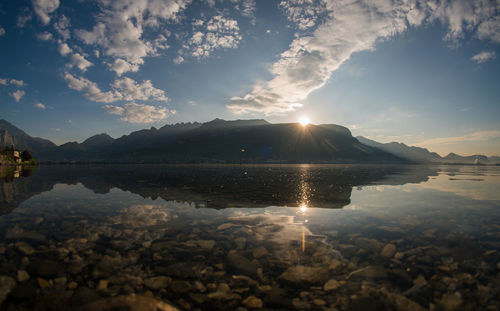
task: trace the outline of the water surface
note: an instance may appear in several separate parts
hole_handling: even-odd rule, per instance
[[[1,310],[49,310],[85,308],[107,310],[120,304],[148,304],[162,301],[180,309],[233,310],[238,308],[344,310],[498,310],[500,298],[500,167],[469,166],[312,165],[198,166],[43,166],[33,171],[3,170],[0,180],[0,291]]]

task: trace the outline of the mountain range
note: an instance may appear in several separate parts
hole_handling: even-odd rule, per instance
[[[13,146],[21,150],[28,149],[37,160],[44,162],[90,162],[119,163],[184,163],[188,162],[259,163],[429,163],[493,164],[500,163],[500,158],[480,155],[464,157],[451,153],[444,158],[423,148],[408,146],[402,143],[381,143],[359,136],[354,138],[349,129],[340,125],[326,124],[302,126],[298,123],[273,124],[261,119],[228,121],[219,119],[204,123],[181,123],[136,131],[116,139],[104,133],[92,136],[81,143],[71,142],[58,146],[49,140],[33,137],[6,121],[0,119],[0,146]]]

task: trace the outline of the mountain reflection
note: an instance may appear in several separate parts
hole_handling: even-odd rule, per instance
[[[213,165],[196,166],[192,165],[127,165],[101,166],[97,165],[87,166],[41,166],[30,175],[24,174],[19,178],[13,178],[13,170],[0,169],[0,213],[5,214],[34,195],[51,190],[57,184],[75,184],[80,183],[96,193],[108,193],[113,187],[154,199],[160,197],[168,201],[178,201],[193,202],[195,206],[219,209],[233,207],[301,206],[327,208],[341,208],[350,203],[352,188],[367,185],[399,185],[427,181],[430,176],[437,176],[437,167],[392,165]]]

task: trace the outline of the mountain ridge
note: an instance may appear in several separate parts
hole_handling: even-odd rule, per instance
[[[298,123],[285,123],[273,124],[263,119],[237,120],[225,120],[217,118],[204,123],[195,122],[167,124],[158,129],[153,127],[132,132],[115,139],[106,133],[95,134],[82,142],[69,142],[58,146],[48,140],[32,137],[5,120],[0,120],[0,133],[4,138],[0,137],[0,145],[7,146],[12,141],[17,149],[30,149],[36,158],[46,162],[192,162],[270,162],[299,163],[304,162],[327,163],[389,162],[408,163],[491,164],[500,163],[500,157],[488,157],[480,155],[462,157],[453,153],[443,157],[424,148],[393,142],[384,144],[361,136],[353,137],[350,130],[346,127],[334,124],[325,124],[302,126]]]

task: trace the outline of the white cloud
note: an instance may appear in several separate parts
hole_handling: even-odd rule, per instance
[[[62,15],[56,23],[53,24],[54,28],[57,32],[65,41],[69,39],[70,37],[70,32],[69,27],[70,29],[70,23],[68,18],[64,15]]]
[[[39,40],[46,41],[52,40],[53,37],[52,34],[46,31],[38,34],[37,33],[37,37]]]
[[[78,53],[72,53],[70,57],[70,63],[66,65],[70,68],[74,67],[78,67],[77,68],[84,72],[86,71],[88,67],[93,66],[93,63],[92,63],[85,59],[85,57]]]
[[[72,52],[72,50],[68,45],[67,43],[60,43],[58,50],[60,54],[60,55],[65,56]]]
[[[204,57],[208,57],[211,53],[217,49],[224,48],[236,48],[241,40],[242,38],[239,32],[238,21],[218,15],[217,14],[205,23],[193,23],[193,27],[198,31],[194,31],[188,42],[184,47],[190,51],[191,55],[199,59]]]
[[[429,146],[440,145],[447,144],[445,145],[467,142],[487,141],[492,139],[496,139],[500,138],[500,131],[496,130],[484,130],[482,131],[478,131],[468,134],[460,136],[448,137],[435,138],[422,141],[415,144],[417,146]]]
[[[65,73],[64,78],[70,88],[79,91],[81,91],[86,98],[92,101],[106,103],[110,103],[121,100],[129,101],[142,100],[169,101],[164,92],[165,91],[155,88],[152,84],[150,80],[146,80],[141,83],[138,83],[130,78],[116,79],[111,85],[112,90],[105,92],[101,91],[97,84],[83,77],[75,77],[69,73]]]
[[[160,101],[166,101],[169,99],[165,96],[165,92],[162,90],[154,88],[150,80],[146,80],[141,84],[138,83],[130,78],[126,77],[122,79],[115,80],[112,86],[116,91],[120,92],[123,99],[128,101],[139,100],[148,100],[150,99]]]
[[[486,62],[489,60],[497,58],[496,57],[496,53],[493,51],[483,51],[473,56],[471,59],[479,64]]]
[[[256,10],[256,4],[255,0],[243,0],[239,1],[234,1],[232,2],[236,2],[235,9],[240,12],[243,16],[254,18],[254,14]]]
[[[12,79],[10,79],[10,84],[12,85],[16,85],[18,87],[22,87],[26,85],[24,81],[20,80]]]
[[[52,13],[59,7],[59,0],[33,0],[33,8],[35,12],[38,16],[42,23],[42,24],[46,25],[50,23],[51,17],[48,15]]]
[[[29,9],[28,8],[24,8],[21,14],[17,16],[16,22],[16,26],[20,28],[23,28],[27,22],[28,22],[32,19],[32,15]]]
[[[1,36],[5,35],[6,31],[5,30],[1,25],[0,28],[0,36]]]
[[[281,1],[279,5],[286,13],[288,20],[296,24],[297,27],[301,30],[305,30],[314,27],[323,14],[326,13],[326,1],[322,0],[285,0]]]
[[[290,20],[296,22],[299,29],[306,29],[317,25],[313,31],[301,34],[290,44],[289,49],[282,53],[278,61],[271,66],[272,80],[258,83],[246,95],[233,97],[227,107],[236,114],[252,113],[275,114],[294,110],[302,105],[302,101],[313,91],[322,87],[331,76],[353,53],[374,49],[377,42],[388,39],[412,26],[418,26],[438,20],[448,27],[447,40],[458,40],[465,31],[473,31],[477,28],[476,35],[480,38],[500,42],[500,35],[496,32],[500,19],[495,14],[497,9],[494,0],[475,1],[461,0],[439,2],[418,0],[396,1],[382,0],[378,1],[366,0],[357,1],[345,0],[326,0],[322,1],[306,0],[298,0],[291,2],[281,2]],[[317,11],[315,4],[324,5],[319,12],[327,14],[320,23],[312,17]],[[300,9],[289,10],[293,3],[298,3]],[[307,15],[302,14],[302,8],[306,8]]]
[[[16,100],[14,101],[19,102],[25,94],[25,91],[21,90],[16,90],[18,91],[15,91],[9,94]]]
[[[89,80],[83,77],[78,78],[68,73],[65,73],[64,78],[67,83],[69,88],[79,91],[83,92],[86,98],[92,101],[105,103],[109,103],[114,102],[121,99],[121,94],[115,92],[107,91],[109,92],[104,92],[99,89],[96,83]]]
[[[36,103],[35,106],[36,107],[40,109],[46,109],[46,106],[44,104],[40,103]]]
[[[0,78],[0,84],[6,86],[10,85],[14,85],[18,87],[22,87],[26,85],[26,84],[23,80],[11,79]]]
[[[123,107],[111,105],[106,105],[103,107],[108,113],[121,116],[120,120],[132,123],[151,123],[160,121],[165,119],[171,115],[176,114],[175,110],[169,110],[163,107],[157,107],[149,105],[141,104],[137,104],[132,102],[123,105]]]
[[[173,59],[173,62],[176,64],[182,64],[180,63],[184,62],[184,58],[181,56],[179,55]]]
[[[118,76],[121,76],[123,73],[128,72],[137,72],[139,69],[139,65],[130,63],[125,60],[118,58],[119,59],[115,59],[114,63],[107,65],[109,66],[111,70],[115,71]]]
[[[140,1],[118,0],[114,1],[100,0],[101,13],[97,15],[97,22],[91,30],[78,30],[74,33],[86,44],[98,46],[105,55],[117,59],[121,59],[132,65],[138,66],[144,63],[143,58],[147,56],[156,56],[159,50],[167,48],[165,34],[160,34],[150,41],[146,40],[143,35],[145,27],[158,28],[161,21],[173,22],[178,20],[178,14],[185,9],[190,0]],[[116,67],[111,66],[110,69],[116,71]]]

